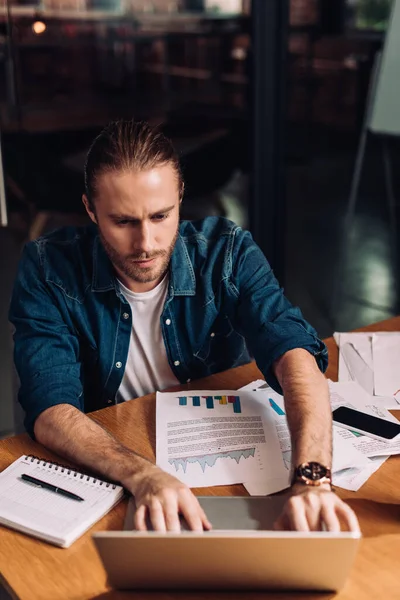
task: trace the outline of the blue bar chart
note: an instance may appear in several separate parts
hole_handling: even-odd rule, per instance
[[[206,406],[206,409],[213,410],[216,404],[223,406],[232,406],[233,411],[236,415],[242,413],[241,406],[240,396],[229,396],[231,395],[215,396],[208,395],[206,396],[178,396],[177,398],[180,406],[185,407],[191,402],[191,405],[194,407]]]

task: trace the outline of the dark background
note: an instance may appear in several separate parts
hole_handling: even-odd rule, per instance
[[[11,333],[7,320],[8,304],[20,251],[26,241],[59,226],[87,222],[81,203],[84,157],[91,140],[110,119],[136,117],[160,125],[179,149],[186,182],[183,218],[193,219],[211,215],[223,215],[250,229],[272,265],[290,300],[299,306],[322,337],[398,314],[397,242],[387,206],[382,158],[382,139],[369,141],[358,204],[350,227],[344,226],[356,150],[361,129],[374,54],[382,47],[390,2],[386,0],[343,1],[335,0],[258,0],[238,2],[239,11],[232,15],[209,7],[215,3],[198,0],[45,0],[40,6],[27,1],[6,5],[0,14],[0,123],[8,222],[0,231],[0,269],[2,284],[0,294],[0,380],[0,435],[6,435],[21,427],[13,399],[17,385],[13,374]],[[394,169],[394,194],[399,197],[399,145],[396,139],[389,140]]]

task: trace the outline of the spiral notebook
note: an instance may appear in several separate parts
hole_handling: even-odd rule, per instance
[[[71,468],[25,454],[0,473],[0,524],[17,530],[64,548],[69,546],[120,501],[124,492],[122,487],[82,473]],[[22,475],[45,483],[73,495],[79,496],[82,500],[78,501],[49,489],[37,486],[23,479]]]

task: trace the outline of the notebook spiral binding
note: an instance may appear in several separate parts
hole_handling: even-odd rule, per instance
[[[106,486],[104,487],[115,489],[116,485],[88,475],[59,463],[53,461],[42,459],[34,455],[25,455],[25,459],[30,461],[33,464],[36,460],[36,464],[48,467],[52,470],[53,466],[55,471],[57,471],[60,469],[61,473],[67,472],[67,476],[71,474],[76,478],[77,477],[82,480],[82,479],[86,478],[86,482],[92,480],[93,483],[97,483],[101,486]]]

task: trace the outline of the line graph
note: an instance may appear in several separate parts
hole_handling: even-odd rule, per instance
[[[184,457],[174,458],[169,459],[169,463],[175,467],[177,473],[181,467],[185,474],[189,463],[198,463],[201,467],[204,474],[206,467],[213,468],[218,459],[228,459],[235,460],[238,465],[241,459],[247,459],[250,457],[254,458],[256,449],[254,447],[244,449],[225,451],[204,455]]]

